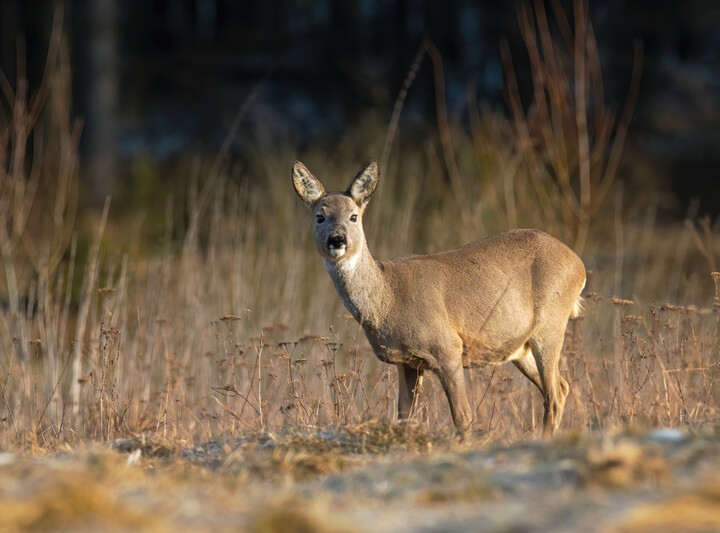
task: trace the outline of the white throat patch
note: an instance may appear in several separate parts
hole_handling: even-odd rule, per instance
[[[333,271],[347,274],[354,271],[360,258],[360,253],[353,254],[355,255],[345,257],[341,260],[334,262],[327,259],[323,258],[324,265],[327,271],[332,275]],[[333,248],[330,249],[332,254],[336,257],[344,256],[345,247],[342,247],[342,253],[337,255],[333,253]]]

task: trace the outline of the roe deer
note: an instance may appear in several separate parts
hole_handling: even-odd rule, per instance
[[[467,398],[463,367],[494,365],[510,361],[541,391],[544,401],[543,434],[550,436],[560,423],[569,387],[559,373],[558,365],[568,319],[580,312],[580,294],[586,282],[585,268],[580,258],[562,242],[538,230],[512,230],[449,251],[423,256],[416,255],[376,262],[368,249],[362,225],[362,214],[379,181],[378,165],[374,160],[358,174],[345,192],[326,192],[317,178],[300,161],[293,164],[292,175],[294,188],[313,215],[316,247],[347,309],[361,325],[379,360],[398,365],[399,385],[398,414],[402,419],[409,416],[417,385],[425,370],[431,370],[438,376],[447,396],[454,423],[459,434],[469,431],[473,416]]]

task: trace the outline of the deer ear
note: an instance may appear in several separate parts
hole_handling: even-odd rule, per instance
[[[379,171],[377,162],[373,160],[358,174],[350,185],[347,192],[356,203],[361,207],[365,206],[376,189],[379,181]]]
[[[317,178],[308,170],[302,162],[296,160],[292,170],[292,179],[295,190],[300,197],[306,204],[309,207],[325,194],[324,188]]]

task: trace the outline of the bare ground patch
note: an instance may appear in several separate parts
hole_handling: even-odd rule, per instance
[[[483,443],[480,436],[463,443],[413,429],[379,425],[369,428],[341,428],[334,430],[256,434],[187,447],[181,443],[141,437],[83,449],[65,449],[52,453],[5,453],[0,455],[0,522],[3,531],[413,531],[710,531],[720,529],[720,493],[716,481],[720,472],[720,432],[714,425],[695,432],[674,429],[581,436],[566,435],[549,442],[523,441],[503,445]]]

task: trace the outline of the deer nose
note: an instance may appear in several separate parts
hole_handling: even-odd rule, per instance
[[[331,248],[339,248],[347,245],[346,237],[343,235],[331,235],[328,239],[328,246]]]

